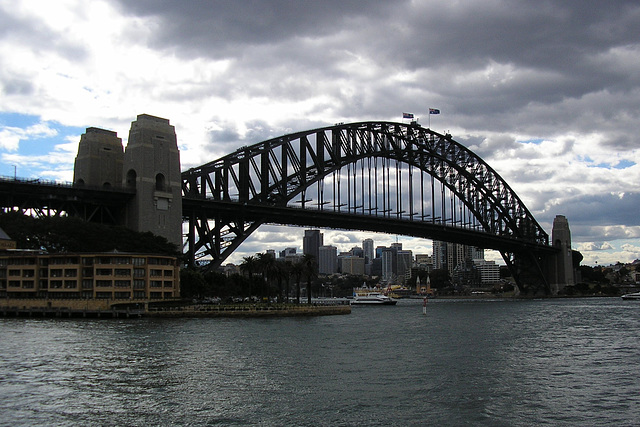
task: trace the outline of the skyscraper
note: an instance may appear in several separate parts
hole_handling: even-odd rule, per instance
[[[321,231],[316,229],[310,230],[305,230],[303,241],[303,254],[310,255],[314,256],[316,260],[319,260],[319,249],[323,244],[323,234],[319,232]]]
[[[374,241],[368,238],[363,240],[362,245],[364,253],[365,263],[366,264],[370,264],[374,258]]]
[[[337,272],[337,247],[329,245],[325,246],[324,245],[319,247],[318,270],[320,274],[332,274]]]

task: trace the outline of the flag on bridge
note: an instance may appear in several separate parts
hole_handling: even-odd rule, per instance
[[[438,109],[429,108],[429,114],[440,114],[440,110]]]
[[[403,119],[412,119],[414,118],[414,114],[412,113],[403,113]]]

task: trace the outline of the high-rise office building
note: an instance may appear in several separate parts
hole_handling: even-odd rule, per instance
[[[367,264],[371,264],[374,258],[374,242],[373,240],[368,238],[363,240],[362,244],[364,255],[366,265]]]
[[[332,274],[337,272],[337,247],[329,245],[324,245],[319,247],[318,266],[318,270],[320,274]]]
[[[323,244],[323,235],[320,230],[314,229],[309,230],[305,230],[303,241],[303,252],[306,256],[308,254],[314,256],[317,261],[319,258],[319,249]]]
[[[396,255],[397,261],[397,283],[404,283],[405,279],[410,275],[411,269],[413,262],[413,256],[411,250],[399,250]]]

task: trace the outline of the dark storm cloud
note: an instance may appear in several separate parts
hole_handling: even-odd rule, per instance
[[[233,0],[202,2],[193,1],[185,2],[180,0],[168,1],[141,0],[133,2],[120,0],[120,7],[133,15],[158,18],[159,22],[154,42],[155,48],[174,48],[178,54],[186,52],[191,56],[197,54],[204,56],[230,56],[243,55],[239,48],[249,45],[265,45],[278,43],[291,38],[316,37],[331,34],[344,28],[353,18],[366,14],[373,16],[387,13],[404,2],[387,3],[362,0],[344,2],[333,0],[318,1],[258,0],[237,1]]]
[[[376,2],[364,1],[227,1],[197,2],[140,0],[135,2],[120,1],[120,7],[129,14],[152,18],[154,22],[148,43],[153,48],[187,58],[233,59],[222,78],[225,83],[197,89],[231,100],[241,93],[292,101],[322,95],[331,100],[314,106],[313,112],[350,119],[386,118],[406,108],[425,116],[426,107],[441,107],[451,122],[467,128],[495,131],[517,131],[551,136],[577,128],[587,131],[632,126],[632,121],[624,117],[608,120],[599,117],[598,105],[627,100],[637,109],[637,93],[629,98],[629,90],[640,83],[640,76],[634,65],[620,66],[628,55],[638,54],[637,27],[640,16],[640,5],[635,1],[469,1],[465,2],[417,1]],[[397,72],[414,73],[406,82],[392,79]],[[614,140],[625,145],[623,136]]]

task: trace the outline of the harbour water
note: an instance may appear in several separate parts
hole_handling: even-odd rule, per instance
[[[640,409],[640,303],[613,298],[555,300],[430,300],[424,316],[420,300],[403,300],[391,307],[354,307],[350,315],[296,318],[240,319],[0,319],[0,425],[141,425],[377,426],[527,426],[536,425],[625,426],[638,425]]]

